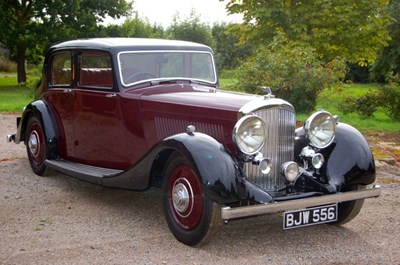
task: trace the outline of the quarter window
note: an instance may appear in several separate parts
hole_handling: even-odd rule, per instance
[[[53,86],[71,86],[72,80],[72,61],[71,52],[62,52],[55,54],[52,58],[51,62],[50,85]]]
[[[80,67],[79,76],[79,85],[83,87],[91,87],[105,89],[112,89],[114,83],[112,71],[111,57],[108,53],[100,52],[82,52],[79,56]]]

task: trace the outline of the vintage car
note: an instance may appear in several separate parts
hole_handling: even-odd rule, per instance
[[[314,112],[301,127],[296,129],[296,113],[294,107],[286,101],[274,97],[267,88],[265,95],[253,95],[220,90],[212,51],[208,46],[184,41],[124,38],[104,38],[67,41],[51,47],[45,57],[42,80],[36,91],[36,99],[26,106],[21,117],[17,119],[17,132],[7,136],[9,142],[25,143],[31,168],[38,175],[43,175],[48,167],[82,180],[109,187],[141,191],[153,186],[161,188],[164,214],[170,229],[177,239],[187,245],[201,245],[211,239],[222,223],[241,218],[283,212],[283,228],[287,229],[323,223],[343,224],[354,218],[359,212],[365,198],[380,196],[380,186],[366,187],[374,182],[376,173],[373,155],[364,137],[354,128],[338,121],[337,117],[323,110]]]

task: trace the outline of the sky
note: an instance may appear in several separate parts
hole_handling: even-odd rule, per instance
[[[220,2],[219,0],[134,0],[133,9],[139,14],[139,18],[147,17],[147,18],[151,24],[156,23],[166,28],[172,24],[173,17],[178,14],[181,21],[189,18],[192,10],[194,10],[196,15],[200,16],[200,21],[211,25],[215,22],[221,23],[224,22],[241,22],[241,15],[227,15],[225,8],[227,1]]]

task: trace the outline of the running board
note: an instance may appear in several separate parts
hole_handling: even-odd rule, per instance
[[[46,167],[47,166],[60,172],[80,179],[94,183],[98,184],[102,184],[103,178],[107,178],[115,176],[124,172],[121,170],[112,169],[93,166],[83,164],[65,160],[58,159],[56,160],[45,160]]]

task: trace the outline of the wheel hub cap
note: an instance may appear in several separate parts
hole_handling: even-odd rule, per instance
[[[37,132],[33,130],[29,138],[28,144],[29,150],[32,155],[37,156],[39,149],[39,137]]]
[[[186,179],[180,179],[176,181],[172,191],[172,198],[173,206],[178,214],[182,217],[186,217],[186,216],[190,215],[193,206],[191,202],[191,197],[193,197],[193,192],[189,183]]]

